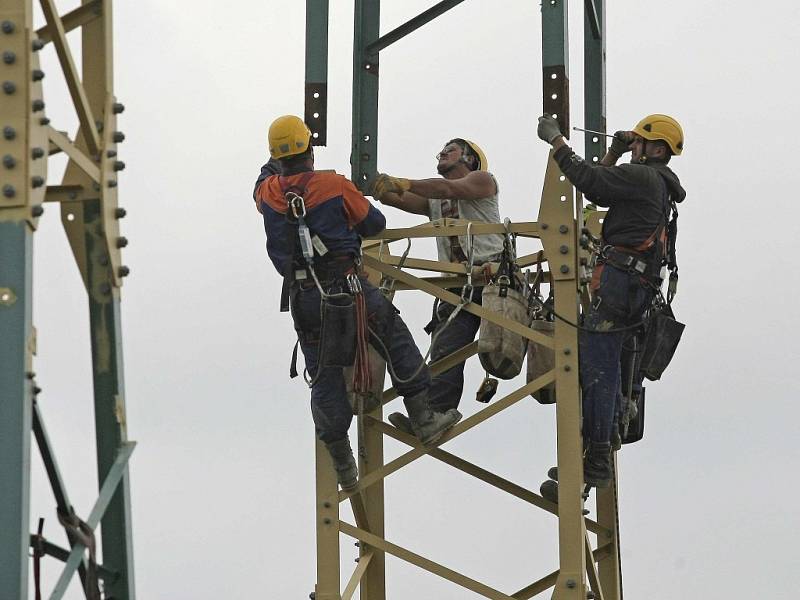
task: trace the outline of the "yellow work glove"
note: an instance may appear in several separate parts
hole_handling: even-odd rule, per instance
[[[394,177],[381,173],[375,179],[372,188],[372,195],[379,200],[387,193],[392,192],[401,195],[410,189],[410,180],[403,178]]]

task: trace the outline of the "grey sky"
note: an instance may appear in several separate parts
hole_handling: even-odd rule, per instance
[[[278,313],[279,278],[265,256],[263,227],[251,201],[252,184],[266,156],[266,127],[276,115],[303,112],[303,1],[231,2],[139,2],[115,2],[116,95],[126,104],[120,197],[129,214],[122,226],[131,243],[123,255],[132,272],[122,291],[129,434],[140,443],[131,461],[137,592],[140,599],[305,598],[314,586],[313,433],[306,385],[287,376],[294,335],[288,315]],[[688,326],[678,353],[663,381],[648,386],[646,438],[620,452],[622,554],[625,591],[629,598],[718,600],[767,594],[777,600],[795,597],[800,581],[794,549],[800,521],[792,504],[798,494],[796,345],[797,221],[793,198],[800,184],[794,140],[800,11],[796,2],[776,1],[761,9],[745,2],[609,1],[607,29],[608,129],[631,128],[645,113],[664,112],[675,116],[686,129],[686,151],[672,163],[689,195],[680,208],[678,317]],[[449,138],[462,135],[480,143],[501,185],[501,214],[517,221],[536,220],[547,149],[534,133],[541,105],[541,32],[538,2],[469,0],[381,55],[380,169],[399,176],[434,176],[434,155]],[[557,568],[556,520],[467,478],[428,458],[387,479],[387,538],[504,591],[513,591]],[[95,498],[88,318],[84,293],[54,207],[48,207],[35,246],[35,323],[38,328],[40,401],[74,505],[84,518]],[[452,443],[452,451],[534,490],[555,458],[554,411],[530,399]],[[317,166],[349,174],[352,2],[332,1],[331,8],[328,147],[317,151]],[[452,600],[477,596],[390,558],[389,597]],[[582,125],[582,1],[570,0],[572,125]],[[50,46],[43,54],[48,112],[56,128],[76,128]],[[41,514],[49,520],[46,533],[60,540],[52,501],[37,457],[34,463],[32,522]],[[430,301],[404,292],[396,301],[423,350]],[[433,5],[432,0],[383,1],[383,32]],[[480,408],[471,398],[483,373],[473,358],[462,404],[467,415]],[[419,223],[420,218],[385,209],[391,227]],[[343,564],[350,569],[357,549],[344,537]],[[433,258],[433,244],[414,244],[414,256]],[[44,575],[52,584],[57,564],[47,561]],[[576,133],[571,143],[582,154],[583,137]],[[77,3],[58,2],[63,13]],[[389,441],[389,457],[401,450]],[[81,597],[74,584],[67,597]]]

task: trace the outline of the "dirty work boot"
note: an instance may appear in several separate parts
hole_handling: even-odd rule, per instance
[[[427,392],[423,391],[413,396],[404,399],[408,414],[408,419],[413,433],[424,445],[434,442],[448,429],[455,425],[462,417],[461,413],[455,409],[450,409],[443,413],[435,412],[431,409],[428,401]],[[403,423],[403,419],[398,418],[395,413],[388,418],[396,427],[398,423]]]
[[[344,439],[333,442],[325,443],[330,455],[337,475],[337,479],[343,491],[351,491],[356,487],[358,479],[358,471],[355,459],[350,445],[349,438],[345,437]]]
[[[405,414],[398,412],[394,412],[396,413],[391,413],[388,417],[389,422],[395,427],[400,430],[410,435],[414,435],[412,425],[410,420]]]
[[[584,480],[587,485],[599,488],[604,488],[609,486],[613,477],[611,465],[611,446],[610,442],[600,443],[591,442],[584,459]]]

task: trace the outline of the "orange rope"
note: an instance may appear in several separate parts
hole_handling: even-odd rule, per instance
[[[371,374],[369,366],[369,354],[367,312],[363,292],[355,293],[357,349],[353,372],[353,390],[357,393],[368,393],[371,388]]]

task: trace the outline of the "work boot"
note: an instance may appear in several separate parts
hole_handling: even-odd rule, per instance
[[[609,486],[613,477],[611,463],[611,445],[609,442],[601,443],[591,442],[584,459],[584,480],[587,485],[599,488],[604,488]]]
[[[337,475],[337,479],[343,491],[351,491],[357,486],[358,476],[358,468],[350,445],[349,438],[345,437],[344,439],[333,442],[325,443],[330,455]]]
[[[395,427],[401,431],[410,435],[415,435],[412,426],[410,419],[404,414],[399,412],[394,412],[396,413],[391,413],[388,417],[389,422]]]
[[[407,419],[415,436],[424,444],[428,444],[434,442],[447,430],[456,424],[462,417],[461,413],[455,409],[450,409],[443,413],[433,411],[430,407],[426,392],[421,392],[404,400],[408,413]],[[390,422],[398,428],[403,428],[397,424],[405,425],[405,417],[399,413],[394,413],[388,417]]]

